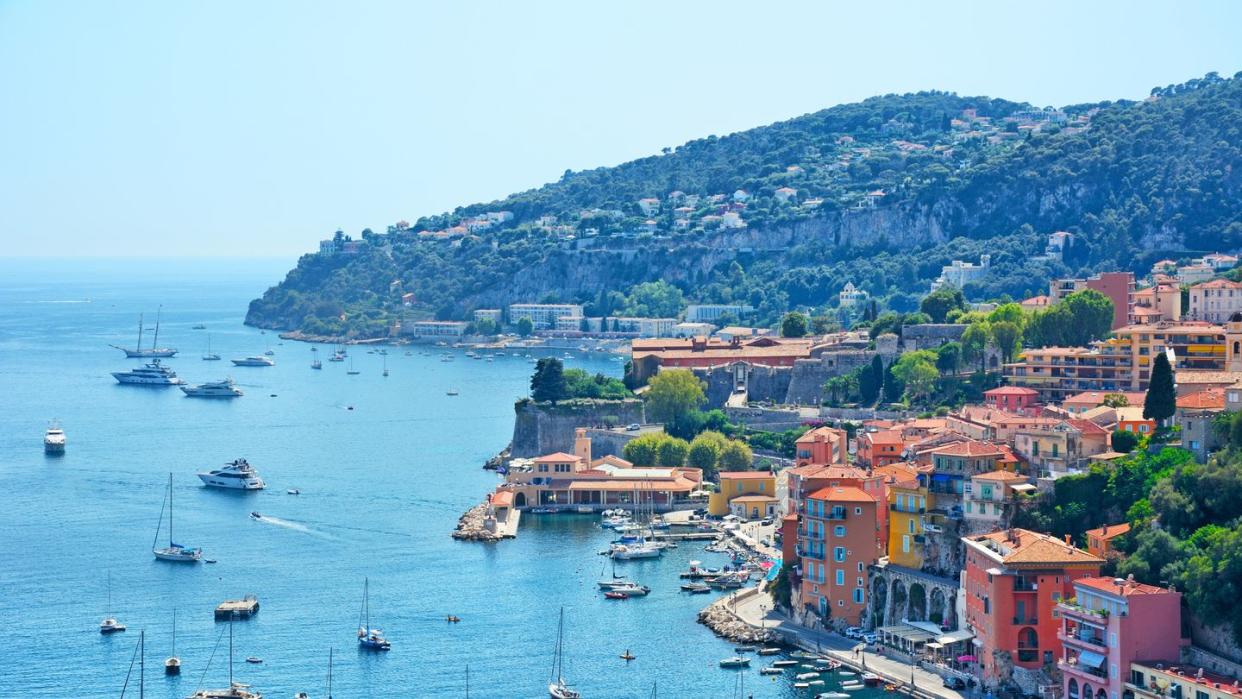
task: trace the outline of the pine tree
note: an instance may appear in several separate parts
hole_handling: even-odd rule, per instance
[[[1161,425],[1175,414],[1176,407],[1176,392],[1172,368],[1165,352],[1157,354],[1154,361],[1148,390],[1146,395],[1143,412],[1143,418],[1155,420]]]

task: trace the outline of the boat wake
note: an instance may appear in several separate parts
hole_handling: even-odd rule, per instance
[[[300,523],[268,515],[260,515],[256,516],[252,515],[252,520],[262,523],[280,527],[308,534],[325,538],[331,538],[327,533],[320,532]]]

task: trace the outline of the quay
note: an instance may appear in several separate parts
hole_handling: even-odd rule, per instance
[[[228,620],[249,618],[258,612],[260,605],[256,595],[247,595],[241,600],[225,600],[216,607],[214,614],[215,620]]]
[[[493,542],[516,537],[522,511],[512,506],[513,493],[499,492],[490,495],[486,501],[467,510],[459,519],[457,526],[451,535],[454,539],[468,541]]]

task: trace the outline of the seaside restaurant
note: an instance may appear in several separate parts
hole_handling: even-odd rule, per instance
[[[880,643],[914,657],[921,657],[934,661],[942,661],[964,655],[972,651],[968,643],[975,635],[968,630],[944,631],[936,623],[919,621],[905,621],[900,623],[876,629]]]
[[[512,465],[508,470],[506,482],[498,486],[498,492],[513,493],[513,506],[519,510],[534,507],[558,509],[629,507],[641,505],[664,511],[691,501],[693,496],[701,487],[701,470],[692,468],[638,468],[615,456],[604,457],[587,466],[581,457],[565,453],[557,453]]]

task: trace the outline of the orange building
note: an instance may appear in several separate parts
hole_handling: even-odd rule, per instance
[[[1127,522],[1119,524],[1107,525],[1085,532],[1087,547],[1087,552],[1106,560],[1112,551],[1112,541],[1130,532],[1130,526]]]
[[[868,570],[884,554],[879,515],[881,506],[872,495],[856,487],[842,486],[822,488],[803,498],[798,531],[798,553],[800,557],[801,581],[799,603],[825,621],[838,620],[836,625],[861,625],[867,604]]]
[[[796,466],[804,466],[810,464],[830,465],[835,464],[843,464],[847,463],[848,443],[848,435],[844,430],[825,426],[808,431],[798,438],[795,443],[796,451]]]
[[[1062,657],[1062,646],[1058,636],[1061,621],[1054,616],[1055,605],[1074,594],[1073,581],[1098,574],[1104,560],[1052,536],[1017,528],[961,538],[967,551],[962,590],[966,601],[966,623],[975,634],[980,674],[986,685],[995,686],[1011,669],[999,661],[998,651],[1009,655],[1014,673],[1025,671],[1035,672]]]
[[[901,429],[889,429],[873,432],[868,432],[857,438],[857,462],[863,465],[880,466],[898,462],[902,460],[902,453],[905,447],[905,441]]]
[[[683,338],[634,339],[631,344],[633,375],[643,383],[663,368],[702,368],[727,365],[738,362],[775,367],[792,367],[797,359],[810,357],[815,338],[778,338],[763,336],[751,339],[736,337],[727,342],[719,339],[702,337]]]

